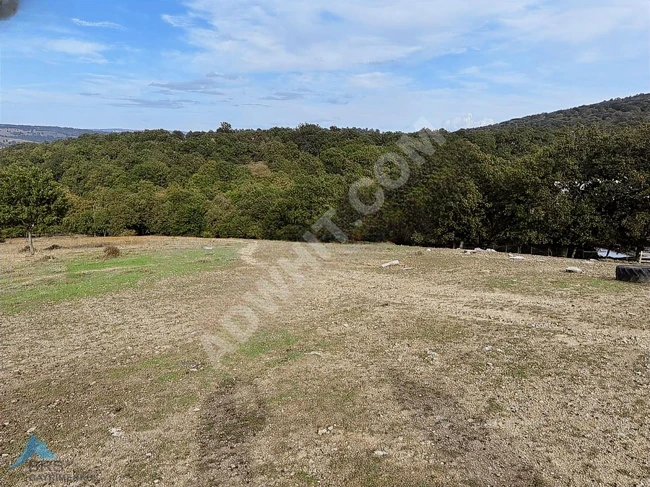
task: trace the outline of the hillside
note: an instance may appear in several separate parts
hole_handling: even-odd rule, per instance
[[[641,94],[633,96],[609,100],[598,103],[571,108],[548,113],[543,113],[510,120],[494,125],[480,128],[480,130],[495,128],[531,127],[556,129],[568,126],[598,124],[606,127],[611,126],[636,124],[650,121],[650,94]]]
[[[29,142],[52,142],[58,140],[77,137],[83,134],[92,133],[105,133],[120,132],[123,130],[115,129],[102,129],[98,130],[70,128],[71,127],[45,126],[15,125],[11,124],[0,124],[0,148],[20,143]]]
[[[300,240],[309,227],[322,238],[333,239],[324,226],[313,226],[329,208],[337,211],[332,221],[353,241],[377,241],[436,246],[501,246],[532,247],[561,255],[595,247],[634,251],[650,245],[650,144],[650,123],[610,128],[584,127],[569,132],[527,127],[453,133],[424,131],[404,139],[404,134],[320,127],[315,125],[263,130],[233,130],[226,127],[210,132],[169,132],[162,130],[108,134],[84,134],[74,139],[43,144],[22,144],[3,149],[0,164],[0,233],[10,237],[24,234],[25,228],[14,209],[24,193],[19,187],[30,181],[51,181],[65,195],[67,211],[39,226],[38,232],[67,232],[94,235],[172,235]]]

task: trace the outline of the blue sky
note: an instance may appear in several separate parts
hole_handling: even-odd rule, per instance
[[[228,121],[236,128],[294,126],[302,122],[406,131],[424,125],[457,129],[650,91],[650,7],[647,0],[430,0],[392,1],[315,0],[307,1],[189,0],[22,0],[19,12],[11,18],[0,22],[0,122],[99,128],[207,130],[217,128],[221,121]]]

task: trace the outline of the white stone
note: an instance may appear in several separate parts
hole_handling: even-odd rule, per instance
[[[109,431],[112,436],[116,437],[120,437],[124,435],[124,432],[120,429],[122,428],[110,428],[110,430]]]

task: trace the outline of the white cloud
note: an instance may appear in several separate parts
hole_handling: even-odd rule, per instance
[[[503,71],[493,68],[496,66],[503,66],[503,63],[493,63],[489,65],[481,67],[473,66],[466,68],[460,70],[456,76],[452,76],[449,78],[472,78],[485,81],[496,84],[514,85],[526,83],[530,80],[524,73],[512,71]]]
[[[174,16],[166,14],[163,14],[161,17],[163,21],[164,21],[174,27],[190,27],[192,24],[191,20],[183,16]]]
[[[99,43],[71,38],[64,38],[60,39],[53,39],[41,41],[41,47],[47,50],[61,53],[78,57],[79,60],[89,62],[103,63],[107,62],[101,53],[109,49],[109,46]]]
[[[24,37],[19,39],[11,38],[6,41],[2,40],[3,56],[6,60],[16,58],[20,59],[31,58],[40,60],[49,63],[54,63],[74,61],[85,63],[105,63],[109,61],[102,55],[113,47],[102,43],[83,40],[72,37],[53,38],[49,37]]]
[[[163,21],[185,30],[185,40],[196,49],[192,60],[198,67],[214,69],[229,67],[238,71],[257,71],[278,72],[287,70],[302,71],[348,69],[362,65],[387,62],[418,56],[426,58],[452,52],[462,52],[477,41],[475,32],[487,19],[516,13],[538,0],[497,0],[478,3],[468,0],[441,3],[419,0],[405,8],[403,4],[393,1],[357,3],[344,0],[317,0],[298,4],[275,0],[258,5],[251,0],[224,0],[217,3],[210,0],[192,0],[187,2],[188,10],[184,16],[162,15]],[[322,11],[339,20],[321,22]]]
[[[96,22],[86,21],[76,18],[72,18],[71,21],[77,25],[85,27],[108,28],[113,29],[124,30],[124,27],[122,25],[108,21],[102,21]]]
[[[117,98],[131,96],[139,97],[148,90],[149,80],[128,76],[123,76],[107,75],[91,73],[82,73],[78,75],[80,79],[79,90],[89,93],[96,93],[101,96],[107,98]]]
[[[94,55],[109,48],[102,44],[69,38],[65,39],[59,39],[51,40],[43,44],[47,49],[64,53],[78,55]]]
[[[280,0],[181,0],[182,11],[170,10],[167,2],[156,2],[160,22],[173,27],[176,34],[156,48],[148,43],[126,47],[117,40],[101,42],[79,37],[78,27],[114,28],[110,23],[64,18],[62,25],[31,23],[27,39],[9,30],[0,33],[4,62],[56,63],[60,73],[76,62],[107,63],[100,71],[114,76],[68,73],[47,81],[75,95],[69,101],[75,110],[52,109],[49,117],[62,117],[62,124],[105,126],[133,126],[152,107],[160,107],[147,125],[186,129],[213,128],[214,120],[227,120],[240,127],[291,125],[315,120],[342,126],[362,126],[411,131],[413,122],[423,116],[433,128],[444,126],[450,130],[593,102],[642,91],[647,88],[648,24],[647,0],[511,0],[434,2],[430,0],[353,2],[346,0],[312,0],[303,3]],[[2,101],[8,105],[15,96],[25,104],[2,111],[17,120],[38,119],[48,102],[46,93],[33,106],[25,101],[38,94],[12,91]],[[28,69],[19,82],[3,82],[3,88],[29,88],[30,75],[38,69]],[[150,20],[143,15],[141,19],[130,18],[128,27]],[[17,63],[6,70],[23,67]],[[182,106],[185,110],[165,110]]]
[[[349,85],[353,87],[372,89],[383,88],[390,86],[406,85],[410,81],[408,78],[394,75],[392,73],[382,72],[368,72],[370,73],[357,74],[350,77],[348,81]]]
[[[457,130],[461,128],[472,128],[490,125],[495,123],[494,119],[487,117],[485,117],[479,120],[474,120],[472,113],[468,113],[467,115],[455,117],[455,118],[447,120],[443,122],[442,127],[449,131],[453,131]]]
[[[619,0],[615,2],[607,0],[573,0],[575,1],[558,3],[547,7],[531,10],[520,16],[514,16],[504,19],[504,24],[515,29],[519,34],[528,41],[552,41],[573,44],[581,44],[601,38],[618,30],[632,31],[637,30],[647,30],[648,24],[648,6],[646,0]]]
[[[386,0],[374,2],[350,2],[346,0],[315,0],[298,4],[281,0],[270,0],[262,3],[252,0],[188,0],[185,15],[161,15],[164,21],[185,31],[184,39],[196,50],[190,57],[199,69],[226,69],[241,71],[279,72],[283,71],[346,70],[365,65],[410,59],[426,59],[450,53],[459,53],[478,45],[484,50],[491,42],[523,48],[547,42],[581,44],[599,39],[616,31],[647,28],[647,7],[644,0],[619,0],[614,6],[611,0],[573,0],[569,2],[550,2],[546,0],[494,0],[490,2],[477,2],[473,0],[456,0],[452,2],[432,2],[428,0],[414,0],[406,6],[397,0]],[[320,21],[324,11],[328,14],[328,21]],[[502,82],[516,81],[510,77]]]

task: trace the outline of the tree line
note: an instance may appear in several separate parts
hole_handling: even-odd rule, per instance
[[[0,232],[4,237],[65,232],[93,235],[172,235],[299,240],[328,209],[336,210],[332,220],[352,241],[390,241],[401,244],[439,246],[475,246],[522,245],[548,248],[558,255],[566,255],[571,249],[600,247],[638,251],[650,245],[650,124],[556,128],[513,126],[435,133],[435,151],[420,151],[407,158],[401,142],[406,134],[354,128],[324,128],[306,123],[294,129],[235,130],[224,122],[216,131],[183,133],[160,130],[110,134],[85,134],[78,138],[42,144],[22,144],[0,150]],[[375,204],[382,179],[395,180],[406,174],[403,184],[383,188],[381,205],[372,212],[359,213],[358,206],[351,203],[351,187],[363,207]],[[434,133],[426,131],[409,135],[416,140]],[[325,228],[318,237],[334,239]]]
[[[640,94],[634,96],[613,99],[595,104],[581,106],[549,113],[543,113],[506,121],[497,125],[504,127],[513,127],[520,126],[550,128],[560,128],[577,125],[599,125],[605,127],[636,124],[650,121],[650,94]]]

